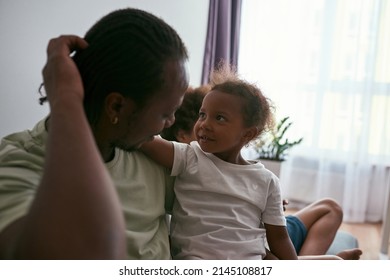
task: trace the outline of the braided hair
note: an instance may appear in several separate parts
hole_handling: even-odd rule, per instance
[[[127,8],[114,11],[97,21],[86,34],[84,38],[89,44],[87,48],[76,52],[73,58],[81,75],[84,87],[84,107],[88,120],[92,125],[96,124],[102,111],[105,98],[110,92],[120,92],[123,96],[131,98],[139,106],[143,106],[152,95],[164,86],[163,73],[165,64],[171,60],[188,60],[188,52],[182,40],[174,29],[161,19],[147,12],[132,8]]]

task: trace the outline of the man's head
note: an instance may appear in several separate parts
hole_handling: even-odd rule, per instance
[[[186,67],[188,55],[185,45],[175,30],[161,19],[147,12],[136,9],[128,8],[112,12],[97,21],[86,34],[84,39],[88,42],[88,47],[75,53],[73,58],[79,70],[84,85],[84,106],[87,118],[94,132],[95,137],[101,151],[107,154],[108,150],[114,147],[131,150],[137,147],[172,124],[174,120],[174,113],[181,103],[184,93],[188,86],[188,75]]]
[[[89,45],[86,49],[76,53],[74,60],[77,65],[83,80],[85,92],[85,108],[88,119],[92,126],[98,122],[104,110],[104,103],[107,96],[114,92],[131,99],[139,107],[144,106],[150,98],[166,87],[168,77],[164,77],[165,65],[170,61],[183,62],[188,59],[187,50],[177,32],[161,19],[147,12],[136,9],[129,8],[115,11],[103,17],[86,33],[85,38]]]

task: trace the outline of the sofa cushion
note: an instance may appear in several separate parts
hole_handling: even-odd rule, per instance
[[[338,230],[338,231],[333,242],[328,250],[326,254],[331,255],[335,255],[341,251],[348,249],[358,248],[358,239],[349,233],[344,231]]]

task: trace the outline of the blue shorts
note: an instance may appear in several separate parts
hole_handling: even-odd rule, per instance
[[[297,217],[292,215],[288,215],[287,217],[286,215],[287,230],[291,240],[293,244],[297,254],[298,254],[301,249],[302,245],[306,238],[307,234],[307,230],[305,226]]]

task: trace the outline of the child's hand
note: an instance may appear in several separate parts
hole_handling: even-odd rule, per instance
[[[283,199],[282,203],[283,207],[283,211],[286,211],[286,207],[288,204],[289,203],[287,199]]]

